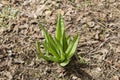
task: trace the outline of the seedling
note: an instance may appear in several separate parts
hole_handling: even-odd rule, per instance
[[[61,65],[61,66],[65,66],[70,62],[71,58],[74,54],[76,50],[79,38],[78,34],[72,39],[71,40],[70,36],[66,36],[65,32],[65,28],[63,19],[60,13],[58,16],[57,23],[56,32],[54,37],[51,36],[53,35],[50,35],[46,29],[40,24],[42,23],[38,23],[39,28],[42,29],[45,39],[43,43],[42,43],[46,51],[46,53],[44,54],[42,53],[40,48],[40,44],[37,40],[36,42],[36,46],[38,54],[38,57],[41,58],[42,58],[48,61],[52,61],[57,63]]]

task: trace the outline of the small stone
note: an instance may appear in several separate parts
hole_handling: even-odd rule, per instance
[[[116,1],[117,0],[109,0],[110,3],[112,3]]]
[[[0,2],[4,5],[9,5],[9,1],[3,0]]]
[[[99,38],[99,33],[101,32],[97,31],[94,38],[98,40]]]
[[[26,6],[30,4],[31,0],[29,1],[24,1],[23,5]]]
[[[32,62],[27,66],[34,66],[35,62],[34,64],[34,61],[30,61]]]
[[[75,0],[75,3],[80,3],[81,0]]]
[[[8,80],[12,80],[13,77],[12,76],[10,72],[6,71],[2,74],[5,76],[7,76]]]
[[[4,27],[0,27],[0,33],[4,33],[6,30],[6,28]]]
[[[119,80],[119,77],[118,76],[114,76],[110,79],[113,80]]]
[[[102,71],[100,67],[96,67],[98,68],[94,68],[91,73],[93,73],[91,74],[95,76],[95,78],[97,78],[101,75],[101,71]]]
[[[31,18],[35,18],[35,20],[38,16],[33,12],[32,11],[29,15],[28,13],[28,17]]]
[[[78,78],[75,76],[73,76],[72,79],[75,80]]]
[[[0,59],[1,59],[5,56],[2,55],[0,55]]]
[[[62,74],[61,72],[58,77],[61,78],[64,76],[63,72]]]
[[[23,64],[25,62],[19,58],[18,59],[14,59],[14,63],[19,64]]]
[[[91,21],[93,22],[89,22],[87,23],[91,29],[92,28],[93,28],[95,24],[95,22]]]
[[[82,21],[79,21],[83,24],[87,22],[87,18],[86,17],[80,20]]]
[[[52,12],[53,11],[48,10],[44,12],[46,13],[45,14],[48,16],[50,16]]]
[[[0,8],[4,5],[0,3]]]
[[[63,16],[65,13],[62,9],[58,9],[57,12],[59,13],[60,12]]]
[[[93,28],[96,29],[98,29],[102,26],[98,25],[97,25]]]
[[[10,57],[14,57],[15,56],[15,52],[14,54],[11,50],[6,51],[10,54],[7,55]]]
[[[26,29],[30,26],[27,24],[27,23],[20,26],[19,25],[19,29]]]
[[[116,49],[116,53],[120,53],[120,47],[119,45]]]
[[[107,0],[101,0],[101,2],[105,2]]]
[[[96,70],[99,72],[102,71],[99,66],[98,68],[97,66]]]

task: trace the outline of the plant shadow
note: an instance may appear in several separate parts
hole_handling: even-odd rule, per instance
[[[74,55],[70,63],[70,64],[65,67],[64,68],[66,72],[66,76],[68,76],[68,77],[72,74],[81,79],[82,80],[95,80],[95,79],[83,69],[88,68],[89,68],[89,65],[88,64],[80,63],[76,62],[76,58]]]

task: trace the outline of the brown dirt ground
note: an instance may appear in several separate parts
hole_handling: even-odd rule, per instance
[[[120,80],[120,0],[0,0],[0,80]],[[78,48],[77,49],[76,56],[74,57],[69,65],[63,68],[58,65],[59,64],[54,63],[50,63],[42,59],[38,59],[36,50],[35,45],[35,41],[38,40],[41,42],[43,39],[43,37],[37,25],[37,22],[41,21],[51,34],[55,33],[56,18],[58,12],[61,12],[65,20],[66,29],[68,34],[72,36],[78,33],[80,37],[79,42]],[[81,62],[79,56],[82,56],[87,63]]]

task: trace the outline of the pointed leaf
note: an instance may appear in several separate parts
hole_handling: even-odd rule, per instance
[[[71,61],[69,60],[67,60],[61,63],[59,64],[64,67],[65,66]]]
[[[40,28],[41,28],[44,33],[45,37],[45,39],[50,47],[49,50],[53,52],[51,53],[57,58],[59,58],[59,54],[58,56],[57,52],[56,48],[57,50],[56,46],[58,45],[55,45],[55,43],[51,35],[47,32],[43,26],[39,23],[40,24],[38,24]]]
[[[55,58],[59,59],[59,56],[54,55],[57,53],[51,48],[51,46],[44,43],[43,44],[44,48],[48,50],[50,55],[51,53]]]
[[[65,59],[65,53],[63,51],[62,46],[59,41],[55,38],[54,39],[55,43],[57,44],[56,48],[58,48],[59,52],[59,53],[60,58],[61,56],[60,61],[64,61]]]
[[[36,42],[36,46],[38,53],[38,57],[41,58],[45,58],[43,59],[48,60],[48,58],[44,56],[40,49],[40,44],[37,40]]]
[[[56,38],[60,43],[61,41],[61,43],[63,46],[62,42],[64,31],[65,31],[64,26],[64,22],[60,13],[58,16],[56,31]]]
[[[46,42],[48,42],[48,38],[47,37],[48,33],[45,29],[41,24],[39,21],[38,25],[41,30],[42,28],[42,32],[43,31]]]
[[[65,41],[64,43],[65,37],[65,27],[64,29],[65,26],[63,18],[61,16],[61,22],[60,20],[61,28],[61,39],[60,40],[63,47],[64,47]]]
[[[53,56],[44,56],[40,49],[40,44],[37,40],[36,42],[36,46],[38,53],[38,58],[42,58],[48,61],[52,61],[57,62],[59,61],[57,59],[52,57]]]
[[[61,19],[61,15],[59,13],[58,15],[57,21],[56,34],[56,39],[59,40],[60,40],[61,34],[61,24],[60,23]]]
[[[45,56],[46,54],[46,56],[49,55],[49,50],[48,49],[44,47],[46,52]],[[48,45],[48,44],[46,40],[44,40],[43,44],[45,44],[47,47]],[[43,45],[43,46],[44,46],[44,45]]]
[[[67,45],[71,44],[70,43],[70,36],[67,36],[66,40],[67,38]]]
[[[73,40],[73,42],[71,42],[67,50],[66,49],[66,53],[68,57],[66,58],[71,58],[74,54],[75,51],[77,47],[79,37],[80,36],[76,35]]]
[[[66,50],[68,46],[67,41],[67,37],[66,39],[65,34],[64,32],[63,39],[63,52],[65,53]]]

